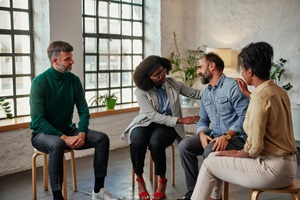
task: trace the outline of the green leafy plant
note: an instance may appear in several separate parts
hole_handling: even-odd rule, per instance
[[[270,79],[271,79],[278,85],[280,84],[281,78],[285,71],[284,65],[287,61],[286,59],[280,58],[278,61],[274,62],[272,62],[272,66],[270,72]],[[286,84],[282,86],[286,91],[290,90],[293,86],[289,83]]]
[[[10,108],[9,102],[4,101],[7,99],[5,97],[1,97],[0,100],[0,106],[3,110],[5,114],[7,119],[11,119],[12,117],[11,111]]]
[[[174,41],[173,45],[173,49],[169,58],[173,66],[171,73],[175,73],[179,74],[174,76],[174,77],[181,80],[186,84],[191,87],[195,84],[194,83],[198,80],[197,68],[198,70],[198,61],[204,56],[205,52],[199,47],[195,50],[186,50],[184,55],[182,56],[179,50],[177,40],[177,36],[174,30],[173,35],[173,41]]]
[[[89,99],[89,101],[91,104],[92,107],[95,103],[98,107],[100,105],[105,106],[109,109],[113,109],[116,103],[118,97],[115,95],[118,93],[113,93],[109,94],[106,94],[97,96],[93,96],[93,97]]]

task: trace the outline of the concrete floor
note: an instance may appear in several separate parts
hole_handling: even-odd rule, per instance
[[[133,189],[131,179],[131,163],[129,155],[129,147],[119,149],[113,150],[110,152],[108,174],[105,184],[106,189],[116,196],[123,200],[134,200],[138,199],[137,183]],[[31,186],[31,170],[20,172],[0,177],[0,200],[28,200],[32,199]],[[74,192],[72,191],[71,172],[67,173],[68,180],[67,184],[68,190],[68,200],[90,200],[94,182],[92,164],[93,160],[92,156],[81,158],[76,158],[77,187],[78,191]],[[177,145],[175,145],[175,171],[175,185],[171,185],[171,169],[167,169],[167,177],[169,181],[166,194],[166,200],[173,200],[184,195],[186,191],[184,174],[179,159]],[[37,199],[42,200],[52,200],[52,195],[50,187],[49,185],[49,191],[43,191],[43,182],[42,169],[40,166],[37,170]],[[249,198],[248,189],[238,186],[230,184],[229,187],[229,200],[248,200]],[[261,193],[259,200],[286,200],[290,199],[289,195],[283,194],[279,194]],[[149,180],[149,153],[147,153],[145,168],[145,179],[149,193],[152,195],[153,191],[153,186],[152,181]],[[171,148],[167,148],[167,161],[169,167],[171,164]],[[67,160],[67,170],[70,171],[70,162]],[[198,163],[202,163],[202,158],[200,158]],[[300,177],[299,171],[297,177]]]

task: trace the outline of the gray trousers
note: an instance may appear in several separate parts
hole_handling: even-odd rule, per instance
[[[185,174],[187,189],[190,193],[193,191],[196,183],[199,170],[198,160],[197,156],[201,155],[205,158],[212,152],[212,148],[214,144],[215,143],[208,144],[204,149],[202,146],[199,137],[199,135],[195,135],[188,138],[183,139],[179,144],[178,148],[182,166]],[[240,137],[234,137],[229,140],[228,146],[227,144],[226,150],[239,150],[243,148],[245,143],[244,139]]]
[[[206,158],[202,164],[194,191],[191,198],[193,200],[207,200],[211,197],[215,199],[219,199],[223,181],[225,181],[248,188],[265,189],[272,189],[285,187],[291,184],[296,174],[297,166],[297,160],[296,155],[278,156],[258,156],[254,158],[240,158],[215,156],[216,153],[212,153]]]
[[[57,136],[51,135],[47,135],[41,132],[37,132],[32,134],[31,142],[34,148],[45,153],[49,154],[48,169],[50,183],[52,191],[62,190],[63,172],[63,161],[64,151],[69,148],[61,138]],[[109,152],[109,144],[110,142],[108,136],[104,133],[98,131],[90,130],[86,136],[84,146],[74,150],[80,150],[92,148],[95,148],[94,161],[94,171],[95,177],[105,177],[107,173],[107,169]],[[68,127],[68,128],[61,130],[65,135],[70,136],[78,135],[78,129],[74,127]]]

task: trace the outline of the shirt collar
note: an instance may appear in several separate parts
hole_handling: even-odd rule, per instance
[[[214,88],[217,89],[218,88],[222,88],[224,81],[224,80],[226,77],[224,73],[223,72],[217,83],[213,88],[209,83],[208,88],[210,90]]]
[[[250,96],[252,98],[253,95],[254,97],[256,93],[257,93],[264,88],[267,87],[275,85],[275,84],[272,80],[268,80],[266,81],[265,81],[259,85],[255,88]]]

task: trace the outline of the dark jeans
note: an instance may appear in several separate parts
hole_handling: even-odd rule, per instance
[[[49,154],[48,169],[50,183],[52,191],[62,190],[63,172],[63,161],[64,151],[69,148],[61,138],[57,136],[51,135],[47,135],[41,132],[37,132],[32,134],[31,142],[34,148],[45,153]],[[107,168],[109,152],[109,140],[108,136],[104,133],[98,131],[90,130],[86,136],[84,146],[74,150],[80,150],[92,148],[95,148],[94,159],[94,171],[95,177],[105,177],[107,173]],[[69,127],[61,130],[65,135],[70,136],[74,136],[79,134],[78,129],[74,127]]]
[[[152,158],[155,164],[155,175],[161,175],[166,173],[166,156],[165,149],[172,144],[177,136],[177,133],[174,128],[159,124],[155,123],[151,123],[148,127],[137,127],[132,130],[131,135],[131,139],[130,150],[131,158],[135,174],[142,175],[144,171],[143,172],[145,156],[148,147],[151,153]]]

